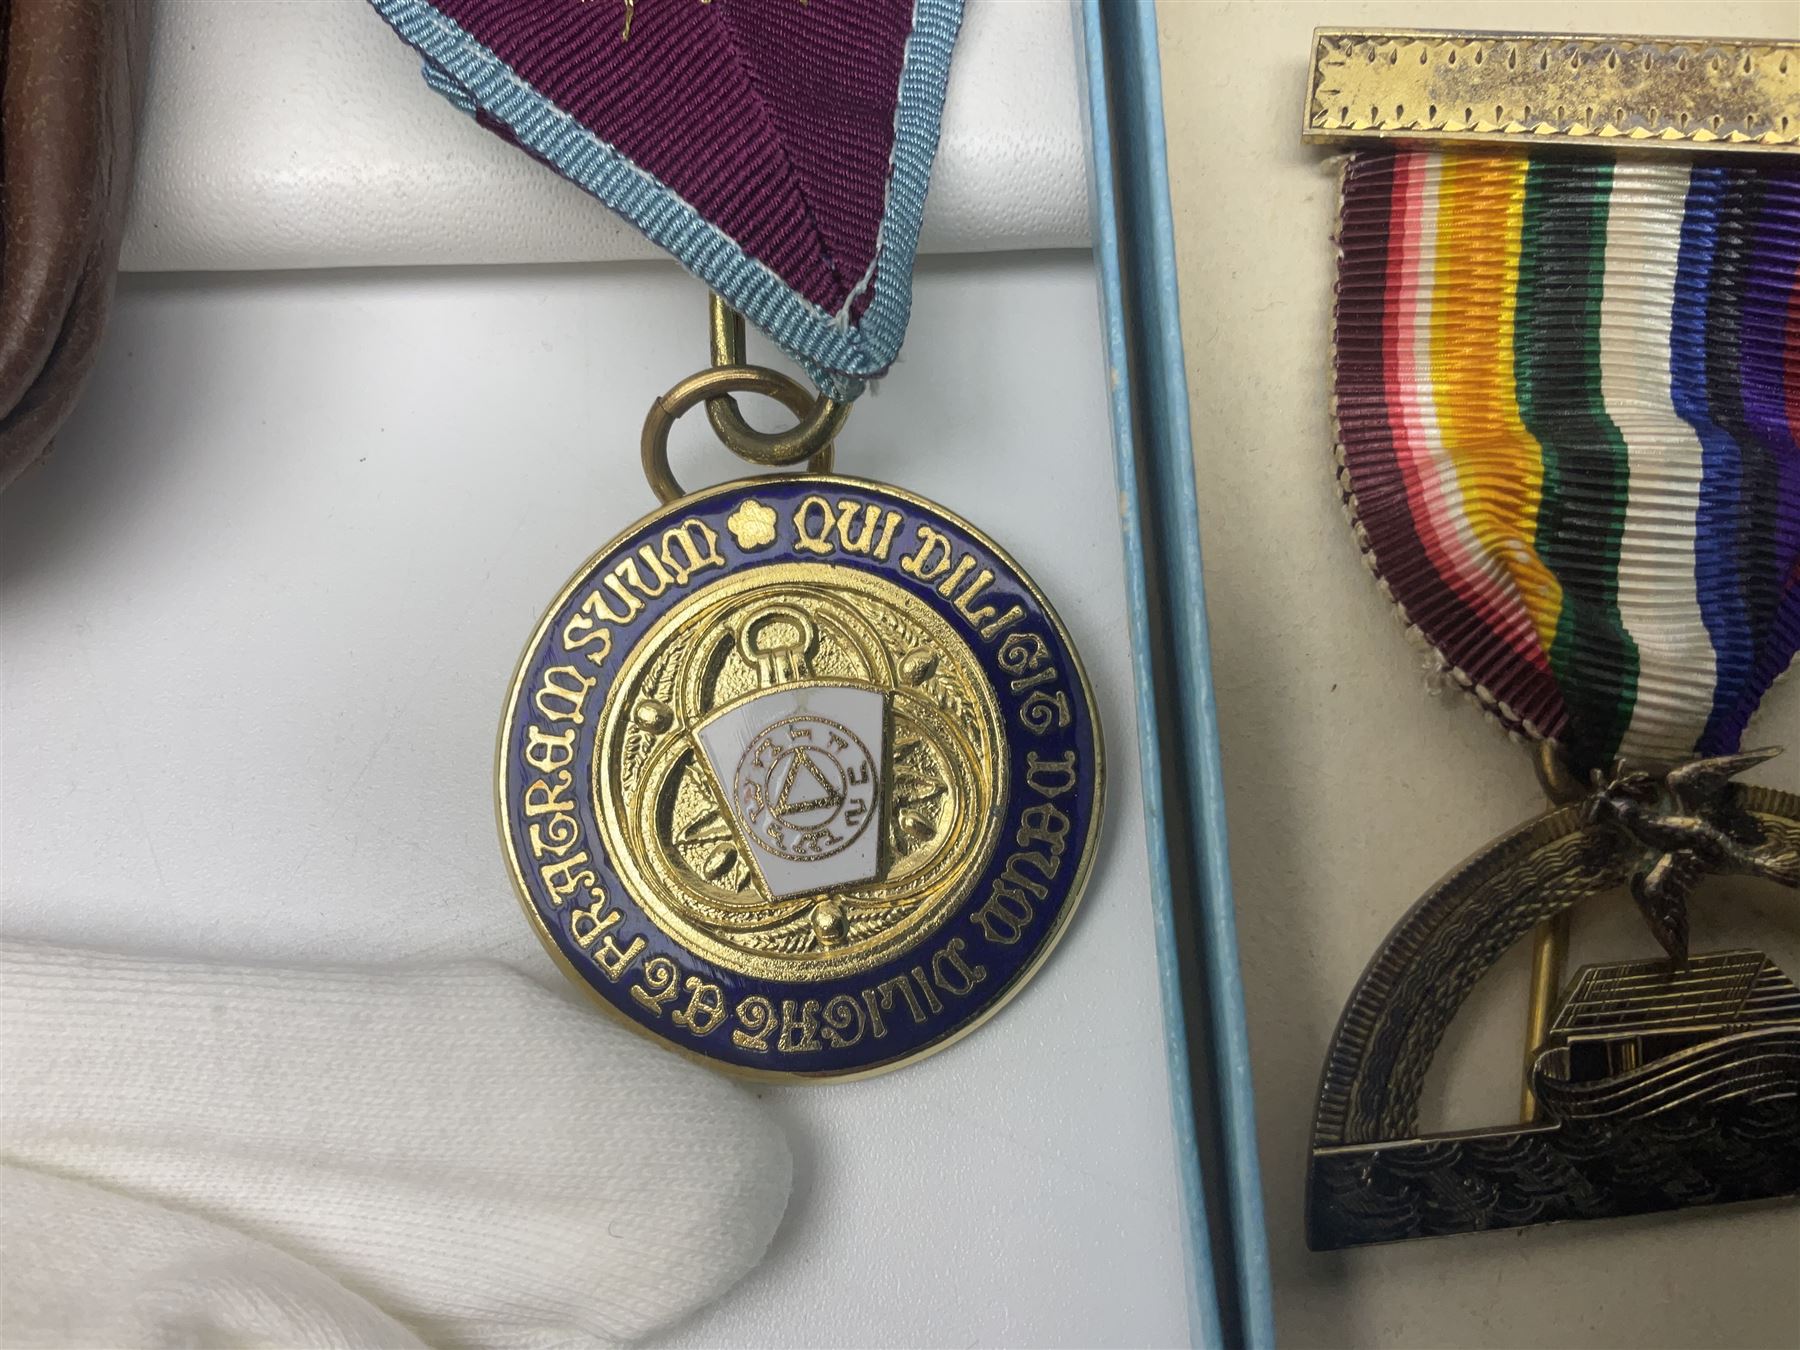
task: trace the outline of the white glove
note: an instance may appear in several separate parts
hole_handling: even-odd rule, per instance
[[[0,1227],[0,1342],[8,1346],[569,1346],[626,1343],[674,1323],[726,1289],[757,1263],[780,1221],[790,1188],[791,1158],[779,1128],[743,1090],[506,968],[486,963],[365,969],[326,969],[156,961],[27,944],[0,945]]]

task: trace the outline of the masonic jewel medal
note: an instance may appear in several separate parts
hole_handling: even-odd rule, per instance
[[[1101,737],[1091,694],[1067,632],[1030,579],[998,546],[947,510],[888,486],[826,473],[851,401],[895,360],[907,321],[914,253],[961,0],[806,7],[801,0],[665,0],[657,6],[541,0],[372,0],[377,11],[424,56],[426,80],[459,107],[617,209],[713,289],[713,364],[653,403],[641,440],[645,471],[663,505],[589,559],[558,596],[526,646],[505,705],[497,775],[502,844],[527,915],[564,970],[614,1012],[687,1053],[744,1073],[820,1077],[872,1073],[940,1048],[983,1021],[1023,985],[1067,926],[1093,861],[1102,804]],[[671,424],[700,404],[726,446],[760,467],[812,469],[684,493],[668,468]],[[817,398],[785,375],[743,362],[743,318],[772,335],[815,379]],[[800,419],[787,433],[752,431],[730,395],[772,395]]]
[[[498,784],[507,858],[534,924],[566,970],[635,1022],[692,1052],[740,1069],[812,1076],[857,1073],[929,1052],[981,1021],[1036,968],[1068,921],[1091,863],[1100,807],[1100,741],[1091,699],[1067,633],[1017,565],[967,524],[916,497],[865,481],[811,475],[754,479],[692,494],[639,523],[584,566],[538,628],[515,678],[502,733]]]

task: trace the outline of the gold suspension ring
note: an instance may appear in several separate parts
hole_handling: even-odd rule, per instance
[[[716,434],[732,452],[754,463],[769,466],[796,465],[830,444],[841,430],[851,405],[823,395],[808,399],[804,406],[787,405],[801,419],[795,427],[780,433],[760,433],[745,422],[734,400],[722,395],[707,398],[708,418]],[[743,318],[715,293],[711,298],[711,364],[715,368],[745,368],[745,327]]]
[[[737,392],[759,393],[777,400],[797,416],[803,416],[815,405],[815,396],[792,378],[780,372],[757,366],[728,365],[714,367],[687,377],[654,402],[646,418],[641,439],[642,464],[647,477],[660,502],[668,503],[686,495],[670,469],[668,442],[671,429],[681,415],[703,400],[731,401],[724,396]],[[722,436],[735,452],[758,463],[789,465],[805,458],[810,471],[830,472],[834,450],[829,439],[815,447],[802,444],[796,453],[785,451],[780,459],[756,459]]]

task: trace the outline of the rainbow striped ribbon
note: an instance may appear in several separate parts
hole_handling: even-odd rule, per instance
[[[1367,559],[1404,615],[1487,708],[1516,731],[1560,744],[1578,773],[1607,766],[1618,756],[1666,762],[1736,750],[1749,717],[1800,641],[1800,166],[1403,151],[1353,155],[1344,170],[1335,341],[1335,403],[1341,483]]]

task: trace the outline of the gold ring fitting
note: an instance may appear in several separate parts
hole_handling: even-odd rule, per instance
[[[834,441],[849,414],[851,404],[820,395],[809,397],[805,408],[788,405],[800,420],[797,425],[783,432],[765,433],[748,426],[732,397],[718,394],[707,399],[708,418],[719,439],[736,454],[754,463],[767,466],[786,466],[800,463]],[[745,328],[743,318],[714,293],[710,305],[711,361],[713,368],[740,368],[745,366]]]
[[[670,469],[668,441],[673,424],[696,404],[734,393],[757,393],[776,399],[797,416],[804,416],[817,401],[814,395],[792,378],[778,371],[756,366],[731,365],[713,367],[685,378],[654,402],[646,418],[641,439],[641,454],[644,471],[660,502],[668,503],[686,495]],[[829,439],[818,445],[805,447],[791,457],[764,459],[749,455],[726,439],[727,446],[754,462],[782,467],[804,459],[812,472],[829,472],[832,464],[832,445]]]

